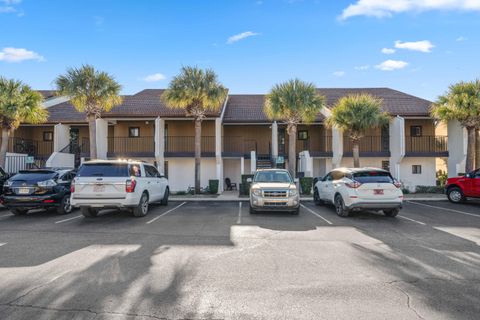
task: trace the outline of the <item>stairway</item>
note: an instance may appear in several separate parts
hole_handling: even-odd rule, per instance
[[[268,169],[272,168],[272,161],[270,155],[258,155],[257,157],[256,168],[259,169]]]

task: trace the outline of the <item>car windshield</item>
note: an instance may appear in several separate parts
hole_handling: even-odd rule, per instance
[[[47,171],[41,172],[43,171],[20,171],[20,172],[11,178],[9,179],[12,181],[43,181],[55,178],[58,174],[55,172]]]
[[[271,182],[290,183],[293,181],[292,180],[289,173],[285,171],[260,171],[256,173],[254,180],[256,182]]]
[[[382,171],[368,170],[370,171],[365,171],[357,172],[353,174],[353,180],[357,181],[363,184],[368,183],[393,183],[394,181],[389,172]]]
[[[83,164],[79,169],[77,175],[79,177],[104,177],[102,176],[111,177],[128,177],[129,175],[128,165],[121,163],[95,163],[91,164]]]

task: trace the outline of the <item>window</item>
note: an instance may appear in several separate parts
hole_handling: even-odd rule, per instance
[[[90,164],[83,164],[79,169],[77,176],[82,177],[129,177],[129,172],[127,164],[107,163],[92,163]]]
[[[152,166],[148,165],[144,165],[145,171],[146,176],[149,177],[158,177],[159,175],[159,174],[156,168]]]
[[[422,172],[422,166],[420,165],[412,165],[412,174],[421,174]]]
[[[53,132],[51,131],[44,131],[43,134],[43,141],[53,141]]]
[[[139,137],[140,135],[140,128],[138,127],[129,127],[129,137]]]
[[[385,171],[390,171],[390,165],[389,161],[382,161],[382,169],[387,170]]]
[[[299,130],[297,136],[298,134],[298,140],[307,140],[308,138],[308,131],[306,130]]]
[[[411,126],[410,129],[410,136],[413,137],[418,137],[422,136],[422,126]]]
[[[393,183],[394,181],[389,172],[371,170],[369,171],[363,171],[357,172],[353,174],[353,180],[357,181],[363,184],[368,183]]]

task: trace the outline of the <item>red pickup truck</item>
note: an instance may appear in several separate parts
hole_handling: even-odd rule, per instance
[[[460,203],[466,200],[466,198],[480,198],[480,169],[477,169],[463,176],[448,178],[445,188],[447,196],[450,202],[455,203]]]

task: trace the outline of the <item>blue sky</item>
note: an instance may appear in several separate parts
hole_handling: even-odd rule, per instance
[[[480,76],[480,0],[349,0],[345,1],[309,0],[177,1],[117,0],[78,1],[42,0],[0,0],[0,76],[19,79],[37,89],[53,89],[53,79],[69,67],[89,63],[112,74],[123,85],[123,93],[130,94],[146,88],[164,88],[183,64],[213,68],[232,93],[265,93],[276,83],[295,77],[315,83],[319,87],[389,87],[432,100],[447,89],[448,85],[460,80],[472,80]]]

